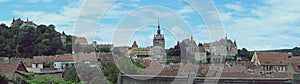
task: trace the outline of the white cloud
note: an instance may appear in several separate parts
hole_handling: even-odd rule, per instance
[[[173,26],[171,29],[171,32],[174,33],[183,35],[187,33],[188,32],[184,32],[184,30],[183,30],[177,26]]]
[[[3,20],[0,20],[0,24],[4,23],[5,24],[8,26],[10,26],[11,22],[12,21],[5,20],[1,21]]]
[[[277,49],[282,48],[287,48],[287,47],[291,48],[300,45],[299,42],[300,38],[298,38],[300,34],[291,31],[298,31],[300,19],[300,15],[298,13],[300,12],[298,4],[300,4],[300,1],[296,0],[289,1],[269,0],[265,0],[267,1],[263,1],[264,5],[259,5],[255,7],[248,8],[242,10],[249,10],[250,15],[246,16],[241,16],[237,17],[237,14],[241,13],[239,12],[225,12],[221,11],[220,14],[224,22],[225,28],[227,32],[237,39],[239,47],[240,48],[245,47],[251,50]]]
[[[245,10],[243,7],[237,4],[226,4],[225,7],[229,9],[232,9],[236,11],[241,11]]]
[[[181,9],[177,10],[177,13],[180,14],[193,13],[195,11],[189,6],[183,6]]]
[[[89,42],[93,41],[95,37],[96,28],[99,22],[101,15],[106,8],[106,6],[108,6],[110,2],[105,1],[101,0],[88,0],[90,1],[81,0],[81,1],[70,3],[69,5],[61,7],[60,12],[56,13],[50,13],[43,11],[13,11],[14,15],[21,16],[19,17],[25,18],[29,17],[29,20],[31,20],[38,23],[36,24],[44,24],[48,25],[49,24],[53,24],[57,27],[56,29],[61,32],[64,31],[69,34],[73,34],[73,35],[81,37],[85,37],[87,38]],[[94,4],[96,3],[102,3],[100,4]]]
[[[55,25],[57,30],[61,32],[64,31],[68,34],[73,34],[73,26],[79,11],[80,11],[80,6],[82,2],[83,1],[80,1],[75,4],[69,4],[71,5],[61,7],[60,12],[58,13],[50,13],[43,11],[13,11],[13,14],[16,16],[20,16],[22,18],[27,18],[37,24],[43,24],[47,25],[49,24],[53,24]]]
[[[157,19],[159,18],[162,31],[165,35],[166,39],[166,43],[171,43],[167,45],[168,48],[174,45],[175,45],[176,41],[179,40],[185,39],[190,37],[192,33],[190,32],[192,31],[189,27],[187,23],[183,20],[183,18],[176,14],[176,12],[160,6],[146,6],[129,12],[127,16],[126,15],[121,19],[119,24],[114,24],[119,28],[113,31],[114,36],[112,40],[112,42],[116,45],[128,45],[128,41],[129,42],[131,46],[131,40],[135,40],[145,47],[146,46],[152,45],[152,41],[154,32],[150,32],[154,30],[156,31],[157,27]],[[135,32],[141,28],[144,28],[145,26],[152,30],[147,30],[147,32],[139,31],[144,33],[141,35],[134,35],[135,38],[128,38]],[[110,40],[108,37],[107,39],[103,39],[106,40]],[[172,36],[173,40],[170,40]],[[103,28],[107,28],[109,27],[105,27]],[[114,26],[113,29],[115,28]],[[112,29],[107,29],[110,30]],[[110,35],[105,35],[108,36]],[[144,38],[147,37],[149,38]]]

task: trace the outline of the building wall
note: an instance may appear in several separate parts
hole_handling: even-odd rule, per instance
[[[214,55],[229,56],[235,56],[237,53],[237,45],[230,40],[228,39],[229,40],[225,39],[221,39],[221,40],[215,42],[205,43],[204,42],[204,47],[205,51],[209,52],[210,53],[212,54],[210,55]]]
[[[118,79],[119,84],[189,84],[187,83],[194,84],[216,84],[214,83],[223,84],[267,84],[289,84],[293,83],[293,81],[292,79],[284,78],[212,78],[198,77],[192,78],[184,77],[176,76],[178,77],[170,76],[159,76],[151,78],[153,77],[151,76],[119,76],[119,81]],[[148,78],[148,80],[136,79],[137,78]],[[299,79],[299,75],[294,77],[298,77]],[[150,78],[147,77],[152,77]],[[188,81],[193,81],[191,82]],[[295,84],[297,84],[296,82]]]
[[[54,62],[54,68],[59,69],[57,70],[62,71],[65,66],[65,64],[71,64],[75,62]]]

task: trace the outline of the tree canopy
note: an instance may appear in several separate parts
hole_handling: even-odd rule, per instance
[[[54,78],[50,76],[40,76],[42,77],[37,77],[33,79],[24,79],[24,82],[21,84],[25,83],[26,84],[75,84],[75,83],[67,81],[63,80],[65,79],[59,78]]]
[[[106,79],[110,82],[112,83],[116,83],[117,81],[118,76],[119,74],[119,70],[117,66],[116,67],[115,63],[111,62],[108,62],[104,64],[103,65],[102,69],[101,69],[104,74]]]
[[[71,40],[69,39],[73,37],[69,35],[67,35],[67,44],[69,45],[63,45],[63,44],[60,37],[60,33],[55,30],[55,26],[53,25],[45,26],[47,25],[37,25],[36,27],[30,26],[24,26],[21,28],[18,26],[9,27],[4,24],[0,24],[0,56],[5,57],[13,57],[32,58],[30,57],[35,56],[46,55],[44,56],[53,55],[67,53],[71,53],[72,51],[72,46],[69,46],[72,44],[72,40]]]
[[[238,49],[238,53],[237,56],[240,57],[245,58],[249,60],[251,60],[252,56],[250,52],[245,48],[241,48],[243,49]]]

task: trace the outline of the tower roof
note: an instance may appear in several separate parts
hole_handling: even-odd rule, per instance
[[[161,32],[160,28],[159,19],[158,20],[158,27],[157,34],[162,34],[159,32]]]
[[[63,30],[62,35],[66,35],[64,31]]]
[[[133,47],[137,48],[138,46],[136,42],[137,41],[134,41],[132,47]]]

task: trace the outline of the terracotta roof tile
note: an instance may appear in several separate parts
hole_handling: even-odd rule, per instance
[[[156,61],[153,61],[149,63],[149,66],[145,68],[146,74],[149,75],[157,75],[157,74],[161,73],[161,72],[163,69],[161,65]]]
[[[16,62],[2,63],[0,63],[0,67],[1,65],[0,69],[0,73],[2,73],[8,77],[9,78],[13,78],[15,71],[17,71],[19,66],[20,70],[21,70],[21,68],[19,65],[23,65],[19,62],[17,60]],[[25,68],[25,72],[26,70],[27,72],[26,68],[25,67],[23,68],[22,69],[24,69]]]
[[[75,43],[87,43],[87,39],[83,37],[79,37],[75,39]]]
[[[101,62],[103,62],[114,61],[114,59],[112,53],[100,53],[98,58],[99,58]]]
[[[92,64],[98,63],[97,62],[97,58],[96,54],[78,54],[80,55],[76,55],[72,58],[74,58],[74,61],[78,62],[83,61],[88,61]]]
[[[293,56],[290,58],[290,62],[293,63],[300,63],[300,56]]]
[[[152,75],[167,76],[176,76],[178,72],[178,70],[168,69],[164,68],[156,61],[152,61],[150,65],[150,67],[149,65],[146,69],[145,68],[147,75]]]
[[[57,56],[55,60],[53,61],[58,62],[73,62],[74,61],[73,56],[72,54],[63,54],[65,55],[61,55]]]
[[[289,56],[293,56],[292,55],[287,53],[288,52],[257,52],[257,55],[259,60],[262,65],[288,65],[289,61]]]
[[[164,69],[157,75],[162,76],[177,76],[178,70],[172,70],[168,69]]]
[[[38,63],[49,62],[54,62],[54,60],[56,56],[34,56],[32,60],[34,63]]]
[[[300,73],[300,63],[292,63],[293,70],[298,73]]]
[[[0,67],[1,65],[0,69],[0,73],[12,73],[16,71],[19,64],[19,62],[11,62],[7,63],[0,63]]]
[[[275,72],[271,74],[273,75],[272,76],[275,78],[287,78],[292,79],[293,77],[293,73],[287,72]]]
[[[221,76],[219,77],[226,77],[239,78],[258,78],[263,76],[251,74],[247,74],[242,72],[222,72]]]

